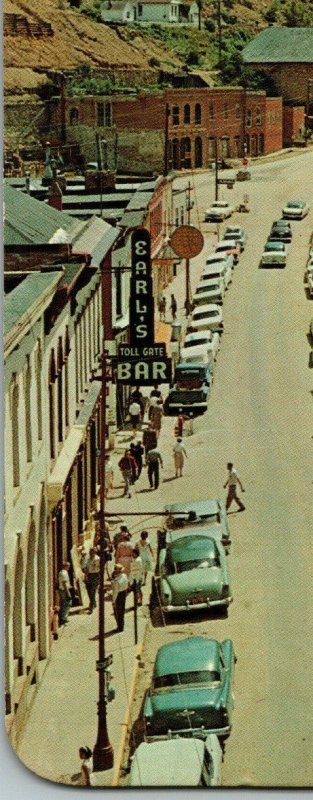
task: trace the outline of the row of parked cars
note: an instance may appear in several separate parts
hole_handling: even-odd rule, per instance
[[[232,640],[226,639],[222,642],[203,636],[188,636],[161,646],[156,655],[151,684],[146,695],[143,709],[145,742],[139,745],[132,758],[130,786],[216,786],[221,784],[224,741],[231,731],[234,700],[233,683],[236,658]],[[219,607],[227,612],[232,597],[226,557],[230,547],[230,535],[224,501],[216,499],[167,505],[165,509],[164,529],[159,532],[157,565],[153,588],[154,601],[166,616]]]
[[[309,213],[309,206],[305,201],[297,200],[290,200],[282,210],[282,218],[272,223],[271,230],[264,248],[260,263],[260,267],[280,267],[284,268],[286,265],[289,246],[292,240],[292,232],[291,225],[289,220],[301,220]]]
[[[247,236],[245,230],[239,225],[227,225],[223,239],[216,245],[215,252],[207,256],[201,277],[192,298],[192,309],[185,339],[180,352],[180,362],[175,369],[174,380],[164,406],[165,413],[174,414],[181,410],[193,414],[198,414],[206,410],[213,380],[214,366],[220,344],[220,338],[224,328],[223,312],[222,308],[225,294],[232,281],[234,268],[239,262],[240,254],[246,246]]]

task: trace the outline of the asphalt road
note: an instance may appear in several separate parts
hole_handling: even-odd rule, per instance
[[[313,227],[313,209],[305,220],[292,223],[293,236],[286,269],[258,269],[259,261],[272,221],[279,218],[282,206],[290,198],[313,201],[312,184],[313,154],[308,152],[279,161],[252,167],[252,181],[236,185],[232,191],[222,186],[221,196],[236,204],[249,193],[251,214],[233,214],[232,221],[242,223],[248,232],[249,239],[224,302],[224,330],[208,412],[195,421],[195,434],[187,441],[188,457],[184,478],[173,483],[164,470],[165,481],[156,494],[141,494],[140,510],[148,510],[172,500],[223,496],[227,461],[233,460],[245,488],[246,512],[229,516],[233,545],[228,559],[234,598],[227,619],[209,615],[177,620],[165,627],[150,627],[147,634],[144,656],[145,667],[140,672],[132,718],[136,719],[158,647],[178,637],[201,633],[220,639],[233,638],[237,655],[233,730],[226,747],[223,775],[224,786],[312,786],[312,651],[312,464],[312,375],[308,366],[310,346],[307,336],[310,319],[313,315],[313,303],[306,295],[303,279],[309,240]],[[192,180],[195,203],[191,221],[198,224],[214,196],[213,177],[203,173]],[[207,240],[204,253],[192,262],[192,281],[194,285],[206,252],[210,253],[216,225],[200,223]],[[168,445],[162,432],[160,441],[165,452]],[[176,185],[186,184],[186,178],[180,178]]]

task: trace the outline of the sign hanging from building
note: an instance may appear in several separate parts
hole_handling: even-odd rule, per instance
[[[135,346],[123,344],[119,345],[118,358],[115,365],[117,382],[128,385],[145,385],[149,386],[154,384],[171,383],[171,359],[167,357],[166,346],[163,342],[148,346],[144,345]]]
[[[150,234],[144,227],[135,229],[132,235],[131,262],[130,309],[130,342],[132,346],[154,345],[154,305],[151,260],[151,251]]]

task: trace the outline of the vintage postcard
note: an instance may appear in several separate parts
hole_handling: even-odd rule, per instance
[[[282,0],[4,0],[4,397],[5,721],[8,740],[22,763],[41,779],[73,787],[312,787],[312,504],[313,228],[313,2]]]

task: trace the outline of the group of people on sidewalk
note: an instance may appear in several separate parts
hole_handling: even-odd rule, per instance
[[[160,321],[165,321],[166,317],[167,301],[166,297],[161,295],[159,299],[158,305],[159,315]],[[174,321],[177,316],[177,301],[174,294],[172,292],[170,301],[170,305],[172,320]]]
[[[136,597],[137,605],[142,606],[142,588],[146,583],[148,572],[152,572],[152,564],[153,552],[147,531],[142,531],[138,542],[134,545],[132,541],[132,535],[126,526],[123,525],[113,539],[113,545],[115,553],[115,564],[112,575],[112,598],[113,608],[117,625],[117,629],[120,633],[124,628],[124,619],[126,599],[128,591],[132,590]]]

